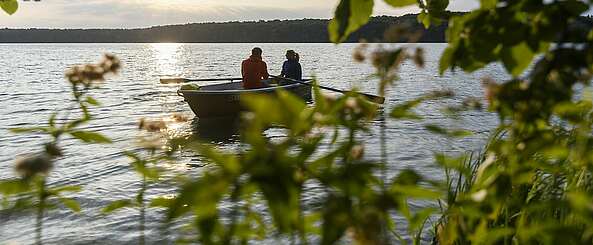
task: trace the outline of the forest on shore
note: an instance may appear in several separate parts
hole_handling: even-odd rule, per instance
[[[156,26],[147,28],[129,29],[39,29],[35,28],[27,29],[0,29],[0,42],[5,43],[141,43],[164,42],[207,43],[248,43],[252,42],[287,43],[330,43],[327,28],[329,20],[325,19],[302,19],[300,20],[278,20],[213,23],[197,23],[174,25]],[[405,26],[412,30],[424,31],[419,42],[445,42],[445,36],[446,24],[432,27],[426,30],[418,23],[416,14],[409,14],[400,17],[384,16],[372,18],[369,23],[355,33],[349,38],[347,42],[358,42],[361,38],[373,42],[384,40],[384,33],[391,25]]]
[[[276,43],[324,43],[329,42],[327,27],[329,20],[325,19],[303,19],[299,20],[279,20],[212,23],[195,23],[174,25],[156,26],[147,28],[127,29],[41,29],[37,28],[23,29],[0,29],[0,43],[141,43],[164,42],[199,43],[255,43],[259,42]],[[446,22],[439,25],[433,25],[426,30],[417,19],[417,14],[408,14],[399,17],[391,16],[372,17],[367,24],[351,35],[346,42],[357,42],[362,39],[371,42],[409,42],[406,38],[394,38],[393,26],[405,27],[409,33],[417,33],[414,42],[435,43],[445,42]],[[589,17],[582,17],[578,25],[593,26],[593,19]]]
[[[268,20],[239,22],[209,23],[198,23],[158,26],[134,29],[40,29],[36,28],[26,29],[0,29],[0,43],[141,43],[164,42],[197,43],[323,43],[330,42],[327,29],[329,19],[302,19],[300,20]],[[446,42],[445,35],[447,28],[447,21],[437,25],[432,25],[427,30],[417,19],[418,14],[408,14],[399,17],[391,16],[384,16],[372,17],[369,22],[349,37],[345,42],[357,42],[363,39],[369,42],[407,42],[411,40],[395,35],[399,31],[393,27],[405,27],[408,33],[418,34],[411,42],[434,43]],[[581,17],[575,27],[593,26],[593,17]],[[451,13],[455,15],[464,13]]]

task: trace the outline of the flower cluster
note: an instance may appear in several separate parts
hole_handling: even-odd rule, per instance
[[[98,81],[104,81],[107,74],[116,74],[121,67],[119,59],[114,56],[110,54],[105,54],[104,59],[98,64],[89,64],[82,66],[76,66],[72,68],[66,72],[66,77],[70,83],[74,84],[72,85],[82,84],[86,87],[91,86],[93,82]]]

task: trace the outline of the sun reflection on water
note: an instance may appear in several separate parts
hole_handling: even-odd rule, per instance
[[[182,67],[180,64],[180,59],[184,53],[182,48],[183,44],[179,43],[152,43],[150,45],[153,51],[155,57],[155,61],[156,69],[157,73],[164,76],[170,76],[179,75],[182,71]]]

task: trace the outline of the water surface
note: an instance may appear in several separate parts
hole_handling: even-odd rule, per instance
[[[49,244],[63,243],[129,243],[137,240],[138,211],[125,209],[106,217],[100,215],[100,209],[112,201],[124,198],[133,198],[140,185],[138,176],[130,168],[128,159],[122,155],[122,151],[138,149],[133,143],[139,133],[136,129],[139,118],[158,118],[180,113],[194,118],[189,108],[175,92],[179,85],[161,85],[157,79],[162,76],[175,76],[192,78],[235,77],[240,75],[240,64],[255,44],[0,44],[0,53],[4,56],[0,61],[0,114],[0,178],[12,178],[15,156],[38,151],[45,139],[37,135],[17,135],[9,133],[8,128],[42,125],[53,111],[65,112],[71,105],[69,87],[63,76],[64,71],[72,65],[97,62],[103,53],[109,52],[119,57],[124,65],[121,74],[110,79],[91,94],[103,104],[92,112],[96,117],[88,127],[112,138],[114,145],[83,145],[69,138],[61,142],[66,151],[65,157],[59,160],[49,179],[52,184],[82,185],[84,191],[72,195],[82,204],[83,212],[75,214],[62,210],[50,211],[45,220],[44,241]],[[395,104],[412,99],[432,90],[452,89],[458,96],[445,101],[428,102],[417,110],[431,122],[448,127],[462,127],[473,131],[475,135],[462,139],[447,139],[428,133],[419,122],[388,120],[386,126],[389,165],[386,178],[390,178],[403,169],[411,168],[433,178],[442,178],[442,171],[434,165],[432,157],[435,152],[457,153],[479,149],[496,123],[496,118],[492,113],[474,111],[465,113],[458,119],[447,118],[438,110],[444,105],[458,103],[468,96],[482,97],[481,78],[488,76],[497,79],[505,78],[503,69],[499,66],[492,66],[472,74],[450,72],[438,77],[438,58],[444,48],[444,44],[407,45],[413,48],[420,46],[426,50],[426,68],[420,69],[408,61],[401,66],[401,78],[388,93],[385,112]],[[345,89],[355,86],[368,93],[375,93],[378,84],[370,77],[374,71],[372,66],[354,62],[351,57],[356,44],[256,44],[264,50],[264,58],[272,74],[279,74],[286,49],[293,49],[300,53],[304,74],[317,77],[322,85]],[[240,149],[237,133],[232,124],[207,125],[195,119],[172,126],[169,133],[176,136],[193,136],[215,144],[222,149],[233,150]],[[0,242],[33,243],[34,237],[34,216],[21,215],[0,221]],[[176,172],[198,173],[204,168],[203,158],[191,152],[182,152],[179,164],[167,167]],[[371,132],[360,137],[367,143],[366,158],[380,159],[379,138],[380,121],[371,123]],[[148,210],[147,240],[155,243],[160,236],[158,228],[162,214],[155,210]],[[148,198],[173,194],[175,190],[164,184],[150,187]],[[320,198],[312,186],[305,198],[305,203],[313,203]],[[425,203],[413,203],[414,207],[429,205]],[[271,130],[270,136],[282,134]]]

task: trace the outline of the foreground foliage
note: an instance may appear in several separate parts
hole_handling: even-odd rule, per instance
[[[56,163],[63,157],[64,150],[60,145],[60,141],[65,137],[72,137],[84,143],[95,144],[111,143],[110,139],[98,133],[82,129],[83,125],[92,121],[92,116],[89,111],[89,107],[98,106],[99,102],[87,94],[89,90],[104,81],[105,76],[118,72],[120,67],[119,60],[111,55],[105,55],[104,60],[98,64],[94,65],[77,66],[68,71],[66,75],[72,89],[73,103],[70,110],[62,114],[56,112],[51,115],[45,126],[25,128],[15,128],[10,131],[14,133],[20,133],[35,134],[47,136],[48,141],[39,152],[20,156],[15,165],[15,171],[20,177],[10,180],[0,180],[0,192],[3,196],[1,206],[5,213],[30,210],[36,211],[37,243],[41,243],[43,223],[43,218],[46,210],[55,208],[56,206],[61,205],[75,212],[80,212],[81,208],[78,202],[63,195],[68,192],[76,192],[80,190],[81,186],[47,186],[47,179]],[[79,117],[74,119],[70,118],[71,113],[75,113],[77,108]]]
[[[365,144],[356,137],[368,130],[368,122],[381,116],[376,106],[353,94],[337,98],[325,96],[315,89],[315,105],[309,106],[288,93],[281,92],[275,97],[244,97],[244,102],[251,112],[244,115],[245,128],[242,137],[247,149],[243,152],[221,152],[208,145],[176,138],[163,145],[148,144],[149,154],[126,153],[132,160],[132,167],[141,175],[142,187],[137,196],[112,203],[103,210],[107,213],[126,207],[139,208],[142,215],[147,207],[144,195],[150,181],[161,181],[160,163],[174,160],[174,153],[179,150],[199,152],[212,163],[198,177],[178,176],[171,181],[179,187],[175,197],[150,200],[150,208],[163,208],[166,212],[164,224],[184,223],[178,242],[213,244],[243,243],[277,236],[301,243],[333,244],[341,241],[362,244],[421,243],[428,218],[435,213],[435,209],[412,210],[407,203],[413,199],[424,199],[441,204],[441,217],[434,227],[434,244],[589,244],[593,242],[592,141],[593,97],[589,87],[593,72],[593,30],[585,35],[570,28],[571,23],[593,5],[592,1],[483,0],[479,9],[462,16],[448,16],[446,0],[409,1],[385,0],[395,8],[416,4],[422,11],[418,20],[427,26],[449,19],[448,46],[440,59],[440,73],[457,69],[472,72],[499,61],[513,78],[507,82],[484,79],[485,96],[490,110],[499,115],[499,126],[482,154],[466,156],[435,155],[436,164],[442,166],[446,177],[444,183],[409,170],[402,170],[392,181],[379,177],[387,162],[383,159],[368,160],[364,155]],[[59,137],[66,134],[89,143],[109,143],[108,139],[96,133],[78,130],[78,126],[90,119],[87,108],[97,102],[84,94],[94,80],[103,78],[94,68],[78,68],[67,76],[73,85],[73,93],[84,118],[56,126],[54,115],[46,127],[14,130],[17,132],[42,132],[54,137],[42,153],[25,159],[16,166],[22,178],[1,182],[4,209],[36,207],[40,218],[51,201],[59,200],[76,212],[79,208],[73,200],[60,196],[62,191],[76,191],[77,187],[47,187],[44,181],[56,156],[60,156]],[[376,76],[380,79],[379,94],[384,95],[387,88],[395,84],[399,65],[406,60],[413,60],[420,68],[424,63],[421,50],[383,49],[366,52],[364,46],[355,55],[355,60],[371,62],[377,69]],[[374,0],[341,0],[329,28],[332,41],[339,42],[367,22],[374,4]],[[395,105],[388,113],[391,120],[422,120],[422,115],[414,113],[414,108],[425,101],[455,96],[449,91],[427,91],[426,95],[414,100]],[[452,138],[467,135],[466,131],[440,127],[426,122],[426,129]],[[474,99],[446,110],[450,113],[479,108],[480,103]],[[264,136],[267,129],[282,127],[286,137],[272,139]],[[304,198],[312,185],[316,194],[322,193],[318,203],[304,203]],[[159,132],[167,125],[158,122],[141,128]],[[393,214],[407,219],[406,224],[393,224]],[[408,234],[393,232],[396,226],[406,226]],[[255,206],[266,206],[267,213],[255,212]],[[567,40],[582,40],[583,35],[587,41],[568,44]],[[116,70],[117,66],[108,66],[104,72]],[[319,150],[322,144],[329,145],[329,149]],[[383,139],[383,152],[389,149]],[[111,57],[106,64],[117,64]]]

